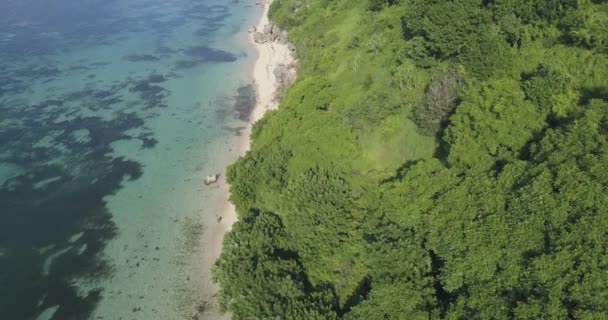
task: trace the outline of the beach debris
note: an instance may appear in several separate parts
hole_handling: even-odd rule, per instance
[[[84,234],[84,232],[79,232],[71,236],[68,240],[68,242],[73,244],[74,243],[78,241]]]
[[[210,185],[217,182],[219,178],[220,174],[219,173],[215,173],[217,174],[209,175],[208,175],[204,180],[205,185]]]
[[[83,243],[85,244],[82,244],[80,248],[79,248],[77,253],[78,255],[82,255],[87,249],[88,246],[87,243]]]
[[[50,272],[52,267],[52,265],[57,258],[66,253],[73,248],[71,247],[73,246],[67,246],[66,248],[60,249],[49,255],[44,261],[42,267],[43,275],[47,276]]]
[[[59,309],[60,305],[54,305],[50,307],[43,310],[36,318],[37,319],[52,319],[57,311]]]
[[[215,219],[217,219],[217,223],[220,223],[223,219],[223,217],[219,216]]]
[[[53,250],[55,248],[56,244],[52,244],[45,246],[39,249],[38,251],[40,255],[43,255],[51,250]]]

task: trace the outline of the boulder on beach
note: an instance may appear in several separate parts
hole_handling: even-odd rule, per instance
[[[263,29],[263,33],[266,34],[271,34],[273,30],[273,25],[271,24],[266,24]]]
[[[293,52],[295,52],[296,48],[294,44],[292,43],[288,43],[288,49]]]
[[[205,176],[204,183],[206,185],[210,185],[216,183],[218,180],[220,175],[218,172],[217,174],[209,175],[206,178]]]
[[[272,25],[271,27],[271,31],[270,31],[272,34],[279,35],[281,32],[280,28],[276,25]]]
[[[262,33],[259,32],[255,32],[253,35],[253,39],[255,43],[262,44],[267,42],[267,40],[266,36]]]
[[[286,36],[282,35],[276,38],[276,41],[280,44],[284,45],[288,43],[288,38]]]
[[[276,79],[276,86],[274,94],[274,99],[281,99],[286,89],[295,81],[296,77],[295,64],[284,65],[286,64],[280,64],[272,71]]]
[[[253,26],[249,28],[248,31],[249,33],[253,33],[257,31],[257,28],[254,26]]]
[[[273,73],[277,82],[277,92],[279,96],[290,84],[294,82],[296,77],[295,66],[294,64],[278,64],[273,71]]]

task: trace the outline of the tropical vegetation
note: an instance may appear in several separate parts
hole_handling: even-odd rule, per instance
[[[608,319],[608,0],[274,0],[270,13],[273,21],[288,32],[297,49],[299,63],[298,80],[285,94],[280,107],[255,125],[252,149],[227,171],[240,220],[225,239],[224,250],[214,272],[221,289],[219,301],[239,319]]]

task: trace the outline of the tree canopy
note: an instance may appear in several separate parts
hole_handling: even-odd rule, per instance
[[[412,0],[388,1],[311,0],[274,0],[270,18],[289,32],[300,60],[298,80],[286,93],[279,109],[256,125],[253,148],[227,171],[233,199],[240,217],[226,241],[214,274],[221,287],[220,302],[239,319],[608,319],[608,32],[608,2],[601,0]]]

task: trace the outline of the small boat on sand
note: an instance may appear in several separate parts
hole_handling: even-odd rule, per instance
[[[204,180],[205,185],[210,185],[217,182],[219,178],[220,174],[218,173],[219,174],[208,175]]]

